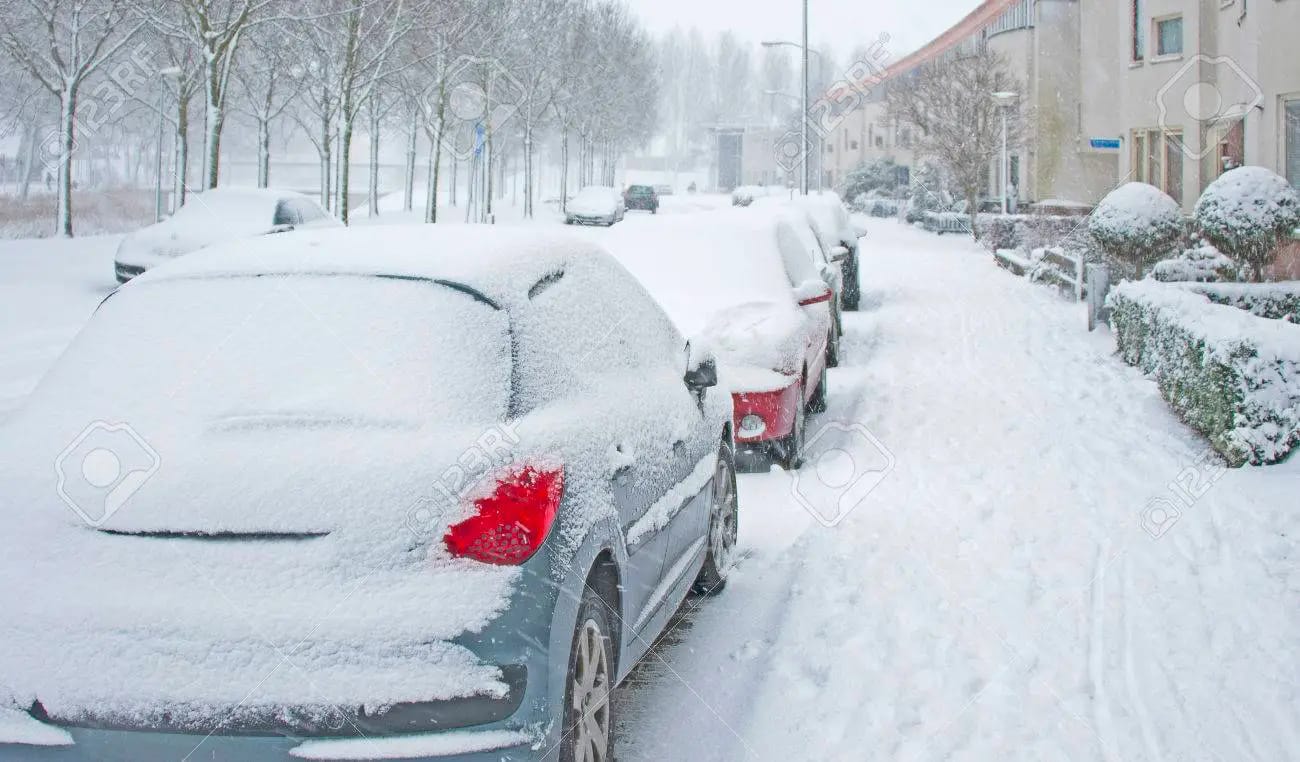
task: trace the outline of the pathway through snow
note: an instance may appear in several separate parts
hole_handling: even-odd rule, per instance
[[[1285,760],[1299,755],[1300,570],[1294,549],[1300,526],[1300,464],[1226,472],[1204,456],[1205,445],[1169,413],[1153,384],[1114,358],[1110,335],[1085,333],[1081,308],[994,267],[989,256],[966,239],[936,237],[889,222],[877,222],[864,246],[865,313],[846,316],[846,367],[833,371],[831,409],[810,426],[862,424],[894,455],[896,466],[864,502],[833,528],[814,522],[791,495],[791,475],[778,472],[742,478],[742,559],[728,590],[716,600],[688,602],[677,629],[636,673],[622,697],[621,759],[1144,760]],[[806,466],[799,480],[845,481],[843,454]],[[1174,480],[1204,493],[1170,525]],[[852,458],[881,463],[874,444],[859,436]],[[827,516],[834,489],[808,491]]]

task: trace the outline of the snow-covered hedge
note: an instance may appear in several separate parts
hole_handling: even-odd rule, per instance
[[[1197,284],[1184,286],[1189,290],[1202,294],[1215,303],[1235,307],[1264,318],[1300,324],[1300,282],[1291,282],[1252,284],[1239,283]]]
[[[940,234],[947,233],[959,233],[970,234],[970,219],[968,215],[956,212],[927,211],[922,213],[920,222],[923,228],[927,231]]]
[[[1263,270],[1272,260],[1280,243],[1300,222],[1300,196],[1285,179],[1263,167],[1247,166],[1225,172],[1205,189],[1195,207],[1195,219],[1202,234],[1220,250],[1251,267],[1256,280],[1262,279]]]
[[[1213,282],[1238,280],[1240,276],[1238,264],[1205,240],[1190,248],[1184,250],[1180,256],[1158,262],[1152,269],[1152,274],[1155,279],[1164,282]]]
[[[1107,300],[1121,358],[1156,378],[1163,397],[1186,423],[1205,435],[1214,447],[1233,465],[1280,463],[1300,442],[1300,327],[1283,321],[1262,318],[1233,307],[1212,303],[1206,296],[1186,288],[1147,280],[1122,283],[1113,290]]]
[[[1097,261],[1101,256],[1100,248],[1089,232],[1082,218],[1072,215],[1022,214],[1015,215],[981,214],[977,217],[976,228],[977,238],[991,251],[1006,249],[1018,249],[1027,255],[1035,249],[1047,247],[1061,247],[1090,261]]]
[[[860,197],[860,210],[872,217],[881,218],[890,218],[897,217],[902,204],[907,203],[891,199],[876,198],[874,199]]]
[[[1102,200],[1088,220],[1088,227],[1093,236],[1110,257],[1134,265],[1137,278],[1142,276],[1146,264],[1160,260],[1177,249],[1185,234],[1185,224],[1179,204],[1159,189],[1146,183],[1129,182],[1112,191]]]

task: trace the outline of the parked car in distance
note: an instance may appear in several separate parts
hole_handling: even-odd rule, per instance
[[[674,186],[670,184],[656,184],[654,187],[657,194],[661,197],[674,195],[675,191]]]
[[[859,310],[861,298],[860,267],[860,239],[867,234],[865,227],[854,221],[838,195],[828,191],[795,198],[793,203],[805,210],[809,221],[830,258],[842,273],[841,307],[847,311]]]
[[[24,581],[0,589],[0,760],[236,760],[347,759],[562,760],[614,759],[612,690],[655,642],[688,592],[715,593],[724,586],[738,521],[730,396],[718,388],[714,357],[686,341],[643,287],[602,249],[579,237],[476,226],[380,226],[296,233],[222,245],[148,272],[108,298],[0,437],[0,480],[9,527],[0,536],[0,576]],[[56,493],[49,477],[51,458],[64,476]],[[592,315],[620,317],[617,333]],[[127,476],[102,480],[110,461]]]
[[[716,354],[723,385],[732,391],[736,443],[747,460],[795,468],[802,462],[807,415],[824,410],[827,396],[827,369],[835,336],[833,292],[815,266],[816,241],[804,218],[793,211],[774,208],[775,214],[755,214],[742,210],[726,210],[675,221],[675,225],[615,232],[603,243],[646,287],[685,334],[701,337]]]
[[[656,215],[659,207],[659,197],[654,187],[647,185],[630,185],[623,194],[624,203],[626,210],[636,210],[649,211]]]
[[[566,210],[566,224],[602,225],[611,226],[624,219],[626,209],[622,195],[612,187],[604,186],[588,186],[581,189],[572,200],[568,202]]]
[[[123,283],[153,267],[214,244],[304,228],[337,227],[343,226],[311,198],[295,192],[275,189],[219,188],[189,195],[187,202],[169,218],[127,235],[119,245],[115,259],[115,274],[119,283]]]

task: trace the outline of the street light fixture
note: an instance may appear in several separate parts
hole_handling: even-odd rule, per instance
[[[162,221],[163,214],[163,193],[162,186],[163,164],[163,148],[165,124],[164,107],[164,98],[166,91],[165,83],[169,81],[177,81],[182,73],[180,67],[167,67],[159,70],[160,83],[157,108],[159,115],[156,155],[155,223]]]
[[[764,47],[787,46],[798,47],[801,52],[801,76],[802,80],[801,93],[801,143],[804,154],[803,170],[801,174],[800,194],[807,196],[809,187],[808,132],[809,98],[809,58],[810,50],[808,44],[809,0],[803,0],[802,7],[802,44],[780,41],[770,41],[761,43]]]
[[[1008,112],[1015,104],[1019,96],[1017,92],[1005,91],[999,91],[992,94],[1000,109],[1002,118],[1002,139],[1001,184],[1002,206],[1004,216],[1009,213],[1009,164],[1008,141]]]

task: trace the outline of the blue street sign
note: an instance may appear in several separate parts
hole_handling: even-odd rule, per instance
[[[1089,140],[1090,148],[1098,150],[1117,150],[1121,148],[1121,140],[1117,138],[1093,138]]]

